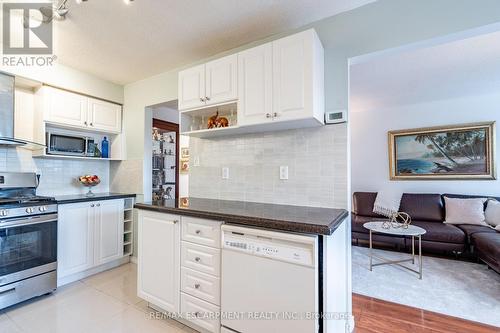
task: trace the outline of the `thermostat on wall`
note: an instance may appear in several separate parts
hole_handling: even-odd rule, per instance
[[[332,110],[334,111],[329,111],[325,112],[325,123],[330,124],[335,124],[340,123],[347,122],[347,111],[345,110]]]

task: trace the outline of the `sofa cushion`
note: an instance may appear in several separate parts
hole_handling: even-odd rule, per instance
[[[445,223],[458,225],[459,224],[468,224],[488,226],[485,220],[484,206],[487,199],[485,198],[454,198],[444,197],[445,204],[446,216]]]
[[[373,212],[374,204],[377,196],[377,192],[355,192],[353,195],[353,212],[358,215],[372,217],[386,218]]]
[[[433,222],[442,222],[444,219],[444,207],[441,195],[439,194],[416,194],[404,193],[401,200],[400,211],[405,212],[409,214],[413,220],[417,220]]]
[[[488,200],[487,205],[485,212],[486,223],[494,227],[496,227],[500,226],[500,202],[496,200]]]
[[[449,243],[465,243],[465,233],[459,228],[453,225],[446,224],[426,221],[413,221],[412,224],[420,227],[426,230],[426,233],[422,237],[423,240],[429,241]]]
[[[472,235],[472,241],[476,249],[476,251],[481,252],[485,254],[490,258],[496,260],[497,264],[500,263],[500,235],[499,231],[494,233],[476,233]]]
[[[496,231],[492,228],[487,226],[473,225],[463,224],[465,225],[457,225],[457,227],[461,229],[466,235],[469,239],[473,234],[478,233],[496,233]]]

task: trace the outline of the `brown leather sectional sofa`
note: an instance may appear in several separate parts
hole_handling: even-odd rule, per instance
[[[449,194],[420,194],[404,193],[401,201],[400,210],[409,214],[412,218],[412,224],[424,228],[427,232],[422,237],[422,246],[423,252],[460,255],[474,255],[500,274],[500,233],[486,226],[470,225],[453,225],[442,223],[445,219],[445,212],[444,197],[465,198],[476,198],[482,196],[472,196]],[[373,192],[357,192],[353,194],[352,238],[355,243],[369,238],[369,231],[362,226],[366,221],[385,219],[385,217],[373,213],[373,208],[377,193]],[[373,234],[373,243],[381,243],[389,245],[394,245],[401,250],[408,251],[411,246],[411,238]]]

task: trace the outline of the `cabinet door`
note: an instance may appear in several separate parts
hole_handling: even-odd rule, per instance
[[[294,119],[309,118],[313,116],[313,73],[314,61],[313,56],[314,30],[307,30],[307,31],[283,38],[273,42],[273,105],[274,121],[290,120]]]
[[[180,285],[180,218],[179,216],[139,210],[138,233],[138,296],[168,312],[179,312]]]
[[[121,132],[122,118],[122,107],[119,105],[92,98],[89,98],[88,101],[89,123],[89,127],[93,129],[106,132],[119,133]]]
[[[240,126],[257,124],[271,121],[272,109],[272,44],[268,43],[239,53],[238,56],[238,123]]]
[[[94,225],[93,221],[94,217],[94,210],[89,202],[82,203],[59,205],[58,210],[58,277],[61,278],[76,273],[84,271],[92,267],[94,263],[94,255],[93,251],[94,247]]]
[[[87,128],[88,119],[87,118],[88,98],[78,94],[50,87],[43,87],[44,91],[45,105],[44,119],[45,121],[61,125],[74,127]]]
[[[220,103],[237,99],[237,55],[235,54],[206,63],[205,67],[206,69],[206,104],[208,105]]]
[[[182,110],[205,106],[205,65],[200,65],[195,67],[179,72],[178,103],[179,110]]]
[[[106,200],[106,201],[95,202],[95,264],[99,265],[119,259],[123,256],[123,228],[124,200]]]

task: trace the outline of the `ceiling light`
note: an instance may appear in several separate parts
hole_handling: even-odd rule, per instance
[[[128,5],[135,0],[124,0],[124,3]]]

